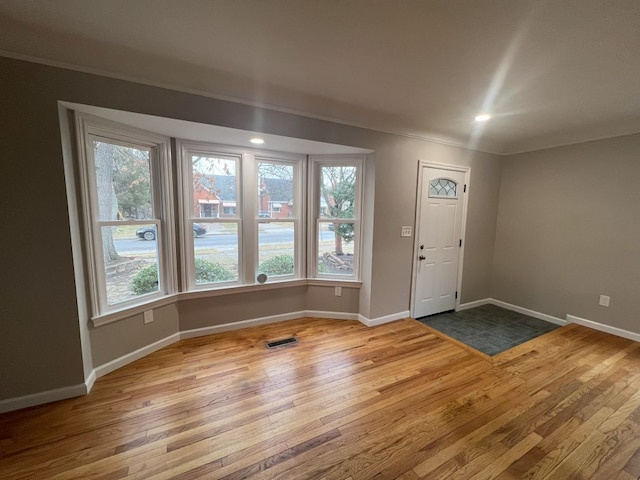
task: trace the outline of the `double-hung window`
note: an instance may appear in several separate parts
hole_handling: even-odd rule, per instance
[[[80,167],[85,230],[88,247],[87,259],[92,295],[92,316],[103,315],[149,301],[173,292],[175,288],[172,235],[172,203],[168,139],[131,129],[123,130],[116,126],[90,117],[78,116],[76,125],[79,133],[81,162]]]
[[[256,222],[257,238],[257,275],[266,275],[267,279],[279,279],[298,278],[304,276],[303,265],[303,241],[301,216],[303,211],[302,198],[303,183],[302,181],[303,159],[280,155],[271,157],[255,156],[255,193],[257,212]],[[259,281],[265,280],[262,276]]]
[[[183,220],[181,224],[183,232],[183,260],[187,289],[208,288],[223,285],[232,285],[241,283],[243,262],[242,249],[242,210],[243,202],[240,182],[242,177],[242,155],[201,145],[183,144],[181,149]]]
[[[359,275],[359,253],[361,222],[361,197],[364,165],[362,156],[331,157],[327,156],[312,156],[311,163],[310,190],[311,194],[310,215],[311,230],[314,234],[309,254],[310,276],[317,278],[331,278],[349,280],[357,280]]]

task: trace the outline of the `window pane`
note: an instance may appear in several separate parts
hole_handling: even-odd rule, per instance
[[[238,277],[239,250],[238,245],[238,223],[194,223],[194,248],[195,284],[200,285],[204,284],[237,281]],[[206,232],[198,233],[197,226],[206,228]]]
[[[356,175],[357,169],[353,166],[320,166],[320,192],[321,196],[320,201],[320,210],[319,214],[320,218],[338,218],[353,219],[356,205]]]
[[[238,159],[233,157],[192,155],[193,201],[194,210],[192,215],[197,218],[234,218],[238,209],[237,186]]]
[[[126,225],[115,227],[101,227],[107,299],[107,305],[114,305],[144,295],[160,291],[158,276],[158,253],[155,224],[141,226],[137,225]]]
[[[149,151],[145,149],[126,147],[120,145],[98,141],[93,141],[96,181],[97,185],[98,215],[99,220],[150,219],[154,217],[152,205],[151,180],[149,164]]]
[[[294,190],[293,186],[294,176],[294,167],[291,165],[262,161],[258,161],[257,191],[258,197],[258,209],[260,218],[292,218],[295,216],[294,209]]]
[[[354,223],[340,223],[320,222],[318,230],[318,261],[317,268],[318,274],[325,274],[353,276],[354,249]]]
[[[429,192],[429,196],[438,197],[456,197],[457,193],[457,184],[453,181],[448,179],[442,178],[438,178],[440,179],[435,179],[430,182]]]
[[[294,249],[295,227],[293,223],[289,222],[264,222],[258,224],[258,233],[259,243],[258,247],[259,257],[259,262],[258,273],[263,273],[270,277],[288,275],[293,275],[295,271],[295,253]]]

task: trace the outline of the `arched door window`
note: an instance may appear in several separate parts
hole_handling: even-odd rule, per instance
[[[457,183],[451,179],[443,178],[437,178],[430,181],[429,193],[429,197],[453,198],[457,198]]]

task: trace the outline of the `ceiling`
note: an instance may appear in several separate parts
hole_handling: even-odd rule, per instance
[[[0,0],[0,54],[29,59],[286,111],[503,154],[640,132],[640,0],[167,0]],[[492,114],[491,121],[481,124],[472,120],[480,111]]]

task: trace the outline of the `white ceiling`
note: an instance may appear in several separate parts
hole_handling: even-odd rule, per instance
[[[510,153],[640,132],[640,0],[79,0],[0,0],[0,50],[6,55],[29,58],[135,80],[377,129],[437,140],[498,153]],[[472,119],[479,111],[492,113],[494,119],[480,127]]]

